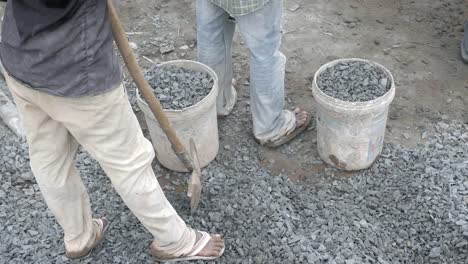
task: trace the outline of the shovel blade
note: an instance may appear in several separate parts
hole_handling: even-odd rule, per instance
[[[193,139],[191,137],[190,142],[190,150],[191,156],[193,163],[193,170],[189,182],[188,191],[187,195],[191,198],[191,212],[194,213],[198,207],[201,197],[202,186],[201,181],[201,170],[196,145]]]

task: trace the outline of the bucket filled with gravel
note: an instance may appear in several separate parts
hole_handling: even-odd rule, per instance
[[[366,60],[354,59],[341,59],[330,62],[324,65],[316,72],[312,88],[313,95],[316,102],[317,114],[317,143],[319,155],[326,163],[344,170],[358,170],[368,168],[379,156],[382,150],[389,107],[395,95],[395,85],[393,77],[389,70],[378,63]]]
[[[197,147],[201,167],[205,166],[215,159],[219,148],[218,127],[217,123],[216,102],[218,87],[217,77],[214,71],[207,66],[199,62],[184,60],[178,60],[158,64],[146,71],[145,76],[177,133],[178,136],[187,149],[189,149],[189,139],[193,138]],[[137,102],[145,117],[148,128],[158,160],[163,166],[173,171],[186,172],[186,169],[175,154],[170,143],[148,105],[137,90]]]

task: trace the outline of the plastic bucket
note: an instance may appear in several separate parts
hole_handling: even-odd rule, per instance
[[[379,156],[382,151],[389,106],[395,95],[395,86],[394,79],[389,70],[377,63],[371,61],[360,59],[352,58],[350,59],[341,59],[330,62],[322,66],[315,74],[312,89],[313,95],[317,104],[316,108],[317,138],[317,142],[318,152],[322,160],[331,165],[341,169],[350,171],[369,168]],[[345,61],[360,61],[365,62],[382,69],[391,81],[391,88],[386,94],[374,100],[363,102],[350,102],[344,101],[328,96],[320,90],[317,84],[317,78],[324,70],[337,64]]]
[[[219,143],[216,108],[216,101],[218,89],[218,81],[216,73],[210,68],[202,63],[186,60],[176,60],[158,64],[158,67],[175,66],[200,72],[207,72],[213,79],[213,87],[208,95],[195,105],[179,110],[163,110],[172,124],[184,146],[189,150],[189,141],[192,137],[196,144],[199,156],[200,166],[204,167],[214,160],[219,150]],[[161,165],[171,170],[181,172],[186,172],[186,169],[173,151],[172,146],[146,102],[142,98],[137,89],[137,102],[144,115],[153,144],[156,152],[156,156]]]

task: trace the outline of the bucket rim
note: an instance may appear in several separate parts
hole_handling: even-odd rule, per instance
[[[393,100],[395,93],[395,85],[394,78],[391,72],[385,67],[381,64],[377,62],[366,59],[358,58],[343,58],[341,59],[337,59],[324,64],[315,73],[311,89],[314,95],[314,97],[319,96],[323,100],[334,105],[344,107],[358,109],[363,109],[387,103],[390,104]],[[383,95],[375,99],[368,101],[360,101],[356,102],[346,101],[339,99],[335,98],[324,93],[319,87],[317,83],[318,76],[326,69],[335,65],[341,62],[348,62],[350,61],[358,61],[368,63],[377,67],[384,71],[385,74],[389,77],[391,82],[391,86],[389,90]]]
[[[178,64],[191,64],[199,66],[209,73],[213,79],[213,86],[208,94],[201,100],[195,104],[185,108],[181,109],[166,109],[161,106],[164,112],[169,113],[183,113],[194,109],[201,105],[211,97],[216,91],[218,84],[218,78],[216,73],[207,65],[197,61],[191,60],[171,60],[161,63],[157,63],[153,64],[150,68],[145,71],[145,73],[149,71],[154,69],[155,67],[168,66],[174,65],[175,66],[181,66]],[[149,108],[149,106],[143,99],[140,94],[139,89],[136,89],[136,95],[137,99],[144,105]]]

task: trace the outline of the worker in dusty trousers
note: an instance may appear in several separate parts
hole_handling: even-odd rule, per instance
[[[126,92],[122,84],[120,68],[117,57],[113,50],[113,39],[107,9],[107,2],[103,0],[36,0],[7,1],[2,28],[2,42],[0,46],[0,54],[5,70],[6,79],[20,113],[27,136],[32,171],[48,206],[63,229],[66,256],[70,258],[81,258],[89,255],[94,247],[103,239],[108,223],[106,218],[92,218],[89,198],[73,160],[80,144],[99,162],[122,199],[139,220],[154,237],[151,252],[157,260],[180,260],[213,259],[218,257],[224,252],[224,240],[218,235],[212,235],[189,228],[179,216],[165,197],[151,166],[154,155],[153,146],[144,136],[128,100]]]
[[[232,111],[237,99],[236,83],[232,78],[232,42],[236,24],[245,41],[250,53],[250,92],[254,134],[255,138],[260,144],[271,147],[276,147],[286,143],[293,139],[308,126],[310,119],[309,113],[297,107],[294,111],[285,110],[285,93],[284,89],[286,57],[279,50],[281,42],[281,28],[283,9],[283,0],[197,0],[196,8],[197,16],[197,32],[198,60],[214,69],[219,78],[219,89],[217,101],[217,108],[218,116],[226,116]]]

